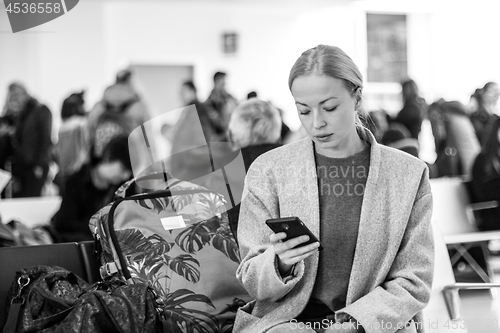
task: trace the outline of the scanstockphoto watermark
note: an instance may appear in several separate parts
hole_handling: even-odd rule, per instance
[[[15,33],[29,29],[43,24],[53,20],[65,14],[74,8],[78,4],[79,0],[4,0],[4,3],[11,27],[13,33]]]
[[[292,319],[290,322],[290,329],[309,330],[324,330],[332,328],[338,329],[349,330],[361,329],[363,326],[359,322],[353,321],[346,322],[340,323],[332,320],[326,319],[316,322],[303,322]],[[418,330],[422,330],[424,324],[420,322],[416,322],[410,321],[405,323],[399,322],[395,323],[387,321],[382,321],[374,323],[370,325],[372,329],[377,330],[396,330],[407,329],[413,326]],[[368,327],[364,327],[365,329]]]
[[[483,318],[476,320],[471,320],[467,322],[463,319],[457,320],[452,320],[448,319],[444,320],[434,319],[429,319],[422,321],[410,321],[405,323],[401,322],[395,322],[385,321],[375,322],[370,324],[371,330],[387,330],[396,331],[414,326],[417,331],[428,330],[453,331],[471,328],[481,331],[494,331],[496,332],[500,330],[500,321],[496,318]],[[325,319],[319,322],[300,322],[295,319],[290,321],[291,329],[308,329],[312,330],[334,328],[332,327],[347,329],[359,329],[362,325],[357,322],[352,322],[336,323],[331,320]]]

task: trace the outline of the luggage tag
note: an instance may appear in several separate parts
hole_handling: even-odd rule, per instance
[[[186,226],[185,222],[182,216],[183,215],[175,215],[177,216],[173,216],[162,218],[160,220],[162,225],[165,230],[170,230],[174,229],[185,228]]]

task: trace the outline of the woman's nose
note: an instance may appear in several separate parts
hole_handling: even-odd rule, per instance
[[[318,110],[314,110],[313,113],[313,127],[317,129],[318,129],[324,126],[326,123],[320,111]]]

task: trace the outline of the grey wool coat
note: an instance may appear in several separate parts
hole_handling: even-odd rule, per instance
[[[336,313],[336,317],[343,312],[355,318],[368,333],[413,332],[423,332],[423,325],[415,325],[415,321],[423,323],[421,312],[429,300],[433,274],[434,248],[431,223],[432,199],[427,167],[423,162],[406,153],[378,144],[373,136],[369,135],[371,161],[361,211],[359,230],[345,307]],[[276,256],[268,238],[272,232],[265,223],[266,219],[282,217],[297,216],[319,237],[319,197],[313,143],[308,137],[300,141],[275,149],[259,157],[251,166],[246,177],[238,229],[238,238],[242,260],[237,271],[237,278],[255,300],[237,311],[234,333],[255,333],[271,331],[299,315],[309,300],[315,282],[319,256],[318,252],[298,263],[291,279],[283,281],[277,269]]]

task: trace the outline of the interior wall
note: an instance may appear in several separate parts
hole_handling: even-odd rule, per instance
[[[302,51],[319,43],[331,43],[352,49],[355,34],[345,34],[346,27],[352,26],[350,16],[345,14],[350,9],[339,6],[322,6],[320,10],[306,10],[301,6],[274,6],[264,3],[253,4],[218,2],[198,2],[193,8],[193,2],[171,3],[146,2],[139,7],[134,3],[128,2],[107,4],[107,12],[111,13],[107,24],[109,36],[107,47],[109,51],[107,60],[109,64],[123,64],[129,61],[136,61],[158,63],[170,63],[185,59],[191,59],[195,64],[195,78],[201,101],[207,97],[212,87],[213,74],[217,71],[228,72],[227,83],[227,90],[239,100],[245,99],[248,92],[256,90],[261,98],[272,101],[275,105],[285,110],[287,120],[296,128],[298,124],[294,106],[287,84],[288,73],[295,60]],[[236,55],[225,55],[222,50],[222,41],[221,37],[224,32],[236,32],[238,36],[238,51]],[[140,17],[148,17],[148,20],[137,22]]]
[[[81,1],[77,7],[59,18],[41,26],[15,34],[11,33],[5,8],[0,4],[0,106],[4,107],[8,84],[13,81],[21,81],[26,85],[29,92],[35,97],[47,105],[54,115],[54,128],[57,128],[63,100],[73,92],[86,90],[87,107],[91,106],[90,101],[95,102],[101,97],[104,89],[112,80],[105,75],[105,65],[103,61],[105,54],[103,34],[104,13],[102,3]]]
[[[448,6],[441,6],[433,13],[430,28],[432,32],[430,36],[431,47],[429,51],[432,57],[431,68],[432,79],[430,83],[435,96],[447,99],[454,99],[465,103],[469,103],[469,98],[476,88],[481,88],[487,81],[495,81],[500,83],[500,47],[498,41],[498,33],[500,29],[500,13],[498,1],[477,0],[464,2],[455,1]]]

